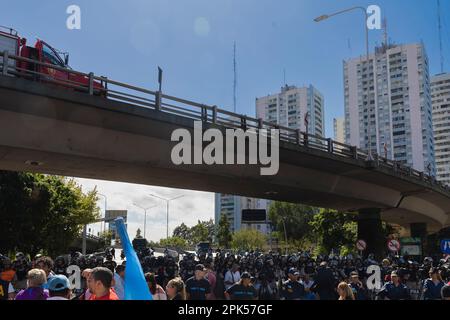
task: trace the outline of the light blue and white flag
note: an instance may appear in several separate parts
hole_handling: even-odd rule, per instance
[[[124,292],[125,300],[153,300],[152,296],[147,285],[141,265],[127,233],[124,222],[123,217],[117,217],[115,221],[116,228],[122,243],[126,258],[125,279]]]

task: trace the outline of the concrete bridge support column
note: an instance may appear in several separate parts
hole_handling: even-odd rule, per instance
[[[427,255],[428,250],[429,251],[433,249],[428,247],[427,238],[428,233],[427,232],[427,224],[425,223],[411,223],[410,226],[410,236],[413,238],[420,238],[421,240],[422,251],[422,255]]]
[[[364,240],[367,244],[367,248],[363,253],[366,258],[368,254],[373,253],[376,259],[381,259],[385,256],[386,246],[386,240],[383,233],[382,226],[381,216],[380,215],[381,209],[375,208],[368,208],[364,209],[360,209],[357,221],[358,229],[358,239]]]

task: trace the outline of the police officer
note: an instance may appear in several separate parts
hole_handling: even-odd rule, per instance
[[[305,296],[305,289],[303,285],[298,281],[299,276],[299,272],[294,268],[290,268],[288,272],[288,280],[284,282],[283,282],[281,290],[281,299],[286,300],[300,300],[304,298]]]
[[[257,292],[251,283],[251,275],[247,272],[243,272],[239,282],[233,285],[225,291],[225,296],[227,300],[257,300]]]
[[[402,284],[396,271],[391,272],[391,281],[385,284],[381,290],[377,295],[380,298],[386,300],[410,300],[411,298],[409,290],[406,285]]]

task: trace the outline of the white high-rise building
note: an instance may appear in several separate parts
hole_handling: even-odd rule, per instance
[[[345,118],[334,118],[334,141],[341,143],[345,143]]]
[[[324,136],[325,131],[324,114],[324,99],[322,94],[312,86],[299,88],[292,86],[283,86],[280,93],[258,98],[256,100],[256,117],[269,122],[305,132],[306,128],[305,116],[308,114],[307,120],[308,124],[308,132],[315,135]],[[220,219],[221,213],[227,214],[230,225],[231,231],[237,231],[243,228],[253,228],[263,233],[267,234],[271,231],[265,223],[257,224],[242,224],[242,210],[247,209],[265,209],[267,213],[271,202],[270,200],[259,199],[221,194],[215,194],[215,221],[217,225]]]
[[[434,143],[433,139],[432,114],[428,58],[423,44],[410,44],[406,45],[386,45],[376,48],[375,54],[371,54],[368,62],[365,56],[344,61],[345,120],[346,143],[367,150],[369,149],[369,137],[370,135],[372,152],[412,167],[418,170],[433,174],[435,173]]]
[[[303,132],[306,132],[306,124],[308,124],[308,133],[323,136],[325,135],[324,110],[324,99],[322,94],[311,85],[308,87],[299,87],[287,86],[281,88],[281,92],[276,94],[270,95],[256,99],[256,108],[257,118],[261,118],[266,121],[276,124],[294,129],[299,129]],[[307,115],[307,121],[304,120]]]
[[[433,125],[435,148],[436,174],[437,180],[449,185],[450,185],[450,73],[443,73],[435,76],[431,78],[431,93],[433,113]]]
[[[249,209],[260,209],[268,211],[270,204],[270,200],[257,199],[232,195],[216,193],[215,196],[215,223],[218,224],[222,214],[226,214],[230,225],[230,231],[233,232],[240,230],[242,228],[253,228],[265,234],[269,234],[269,229],[266,223],[256,223],[246,224],[242,223],[242,210]]]

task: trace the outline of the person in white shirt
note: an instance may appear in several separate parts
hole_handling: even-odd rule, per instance
[[[116,268],[114,275],[114,285],[113,287],[117,295],[120,300],[124,300],[124,284],[125,270],[125,266],[123,265],[118,265]]]
[[[236,283],[240,280],[239,264],[233,264],[232,268],[226,272],[224,280],[225,288],[227,290]]]
[[[67,277],[63,275],[53,275],[48,281],[49,298],[46,299],[49,300],[70,300],[72,292],[70,288],[70,283]]]

